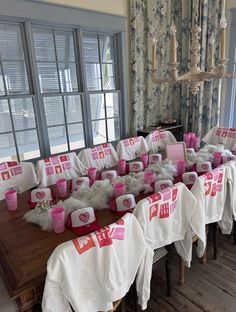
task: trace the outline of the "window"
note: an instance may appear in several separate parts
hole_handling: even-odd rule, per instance
[[[34,109],[35,99],[32,93],[32,89],[27,68],[26,59],[23,46],[22,33],[22,29],[20,25],[8,24],[0,24],[0,156],[0,161],[13,160],[25,160],[40,157],[39,142]]]
[[[77,77],[75,51],[74,34],[72,31],[33,27],[33,33],[34,43],[40,88],[40,92],[43,96],[43,101],[48,133],[50,149],[50,154],[55,154],[85,147],[83,118],[82,111],[82,98],[78,88],[80,88]]]
[[[115,57],[114,36],[93,34],[95,33],[83,33],[83,45],[85,58],[86,78],[87,88],[89,95],[92,125],[93,143],[96,144],[115,141],[120,139],[119,99],[119,90],[117,90],[117,80],[115,76],[116,69]]]
[[[117,69],[116,36],[112,34],[97,33],[90,31],[81,31],[77,29],[56,27],[26,23],[10,23],[0,22],[0,162],[8,160],[21,160],[36,159],[54,154],[78,150],[85,147],[106,142],[114,142],[120,139],[121,134],[120,117],[120,93]],[[26,37],[26,31],[30,35]]]

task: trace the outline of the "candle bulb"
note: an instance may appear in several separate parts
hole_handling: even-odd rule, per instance
[[[225,50],[226,34],[226,29],[227,23],[225,17],[222,17],[220,21],[220,59],[225,59]]]
[[[177,59],[176,54],[176,28],[174,24],[173,23],[170,29],[170,50],[171,64],[176,63]]]
[[[157,41],[154,37],[152,40],[152,69],[155,70],[157,69],[156,54],[156,47]]]

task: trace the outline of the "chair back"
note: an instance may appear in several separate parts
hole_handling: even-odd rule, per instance
[[[192,256],[192,234],[191,229],[198,233],[198,228],[194,229],[192,227],[192,216],[196,208],[196,199],[183,183],[177,183],[171,187],[149,196],[143,200],[139,201],[133,213],[137,218],[142,228],[147,241],[153,249],[159,248],[170,244],[174,241],[178,253],[182,256],[185,261],[189,264]]]
[[[87,148],[82,150],[78,155],[78,157],[86,168],[92,167],[96,167],[98,170],[102,170],[106,168],[110,168],[116,166],[118,161],[118,156],[115,149],[114,148],[111,143],[106,143],[104,144],[99,145],[92,147],[94,148]]]
[[[149,245],[146,242],[141,228],[137,220],[133,214],[128,213],[116,222],[92,233],[72,240],[62,244],[55,249],[47,263],[47,274],[43,297],[42,305],[43,311],[50,311],[55,303],[54,311],[68,311],[69,301],[74,311],[108,311],[113,309],[113,302],[125,296],[136,277],[136,285],[139,302],[144,310],[150,295],[150,282],[152,270],[153,252]]]
[[[236,128],[226,128],[218,127],[214,127],[209,130],[209,132],[203,137],[202,141],[203,141],[208,144],[212,144],[215,145],[219,144],[223,144],[224,148],[227,149],[233,150],[236,146]]]
[[[151,154],[152,153],[156,153],[160,152],[165,151],[166,145],[168,143],[173,143],[177,142],[173,134],[169,131],[164,131],[156,130],[152,132],[145,138],[145,139],[150,149]]]
[[[33,163],[28,162],[24,162],[8,161],[10,162],[5,162],[0,164],[0,200],[5,198],[4,191],[8,189],[13,188],[17,189],[18,193],[22,193],[27,190],[34,187],[38,184],[38,180],[36,176],[35,168],[33,164]]]
[[[75,178],[82,175],[86,174],[85,168],[74,152],[66,154],[48,157],[38,161],[36,167],[38,178],[40,182],[40,187],[46,187],[55,184],[58,179],[62,178],[66,178],[67,180]]]
[[[142,136],[137,136],[139,137],[134,137],[125,139],[118,142],[116,148],[118,156],[120,159],[124,159],[128,161],[136,158],[149,151],[149,149],[150,149],[145,140]]]

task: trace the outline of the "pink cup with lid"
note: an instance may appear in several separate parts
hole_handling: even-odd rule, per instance
[[[148,153],[145,153],[140,155],[140,159],[142,162],[145,169],[148,165],[148,157],[149,159]]]
[[[94,183],[96,179],[97,171],[96,167],[91,167],[89,168],[88,169],[88,176],[89,178],[92,183],[90,184],[93,184]]]
[[[155,173],[150,171],[146,171],[145,173],[144,171],[144,183],[147,184],[152,184],[155,180]]]
[[[55,207],[50,210],[52,223],[54,232],[56,233],[60,233],[64,232],[65,228],[65,212],[63,207]]]
[[[126,160],[124,159],[119,159],[118,162],[118,172],[121,176],[122,175],[126,174]]]
[[[7,205],[9,211],[14,211],[16,210],[18,206],[17,199],[17,194],[16,190],[12,189],[10,190],[6,190],[4,193],[6,199]]]
[[[125,194],[125,184],[123,183],[116,183],[114,186],[114,193],[115,197],[117,197]]]
[[[56,185],[59,198],[63,198],[62,199],[66,197],[67,195],[67,180],[64,178],[60,179],[59,178],[56,182]]]

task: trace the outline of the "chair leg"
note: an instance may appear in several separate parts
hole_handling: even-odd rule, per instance
[[[214,252],[214,260],[218,259],[217,258],[218,248],[218,227],[216,222],[212,224],[213,236]]]
[[[167,290],[167,296],[171,296],[171,269],[168,257],[168,255],[165,261],[166,276]]]
[[[236,222],[234,219],[234,245],[236,245]]]
[[[184,266],[184,262],[181,256],[179,256],[179,284],[180,286],[184,285],[184,273],[185,269]]]

